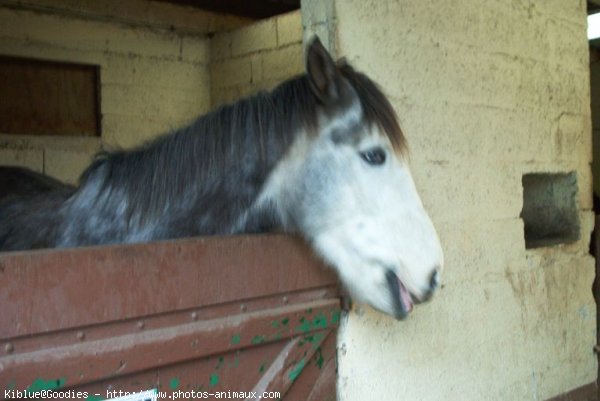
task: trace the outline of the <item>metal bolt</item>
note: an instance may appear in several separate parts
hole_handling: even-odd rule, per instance
[[[198,319],[198,313],[196,312],[192,312],[191,314],[191,318],[194,322],[195,321]]]
[[[81,341],[85,339],[85,333],[82,331],[78,331],[76,335],[77,339]]]
[[[290,301],[289,300],[288,296],[283,296],[282,300],[284,304],[286,304]]]
[[[137,328],[141,330],[142,328],[143,330],[145,326],[145,322],[141,320],[137,322]]]
[[[242,304],[240,308],[242,312],[246,312],[247,310],[247,306],[244,304]]]
[[[6,353],[12,353],[14,350],[14,345],[11,343],[6,343],[4,349]]]

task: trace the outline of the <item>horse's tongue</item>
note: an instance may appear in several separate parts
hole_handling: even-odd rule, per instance
[[[398,280],[399,286],[399,295],[402,302],[402,304],[405,309],[406,313],[408,313],[413,309],[413,305],[411,297],[408,291],[404,285],[400,280]]]

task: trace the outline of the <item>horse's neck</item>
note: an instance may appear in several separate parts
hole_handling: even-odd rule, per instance
[[[280,222],[268,203],[257,204],[257,200],[271,172],[285,155],[295,135],[289,122],[280,120],[283,116],[272,108],[265,111],[263,103],[250,103],[222,109],[197,121],[191,125],[138,150],[108,157],[87,174],[82,186],[66,205],[63,211],[66,226],[64,243],[74,245],[113,242],[135,242],[198,235],[227,234],[270,230]]]

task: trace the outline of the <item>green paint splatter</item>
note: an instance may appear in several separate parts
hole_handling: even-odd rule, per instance
[[[259,368],[259,373],[263,373],[265,371],[266,365],[265,363],[262,363]]]
[[[313,349],[315,349],[319,346],[325,335],[324,333],[320,332],[316,332],[308,335],[305,335],[302,339],[298,341],[298,346],[299,348],[304,346],[304,345],[308,343],[312,344]]]
[[[321,313],[316,316],[315,317],[312,322],[314,328],[327,328],[327,324],[328,325],[326,316],[322,313]]]
[[[240,351],[236,352],[234,358],[233,365],[234,369],[236,367],[238,367],[239,363],[239,352]]]
[[[313,346],[318,346],[322,341],[325,335],[323,332],[317,332],[312,335],[312,339],[311,344],[312,342]]]
[[[218,359],[218,363],[215,369],[217,370],[221,368],[223,366],[224,362],[224,357],[222,356],[221,355]]]
[[[265,336],[261,335],[257,335],[253,337],[251,341],[251,344],[255,344],[253,345],[264,343],[266,339]]]
[[[312,330],[325,329],[328,325],[326,316],[322,313],[317,314],[312,320],[303,318],[300,319],[301,324],[295,327],[295,331],[304,333],[308,332]]]
[[[313,310],[312,308],[307,308],[306,311],[307,313],[311,314]]]
[[[303,369],[305,365],[305,360],[303,357],[294,367],[289,373],[288,375],[289,379],[293,382],[299,375]]]
[[[60,388],[65,385],[67,379],[63,378],[47,380],[37,378],[27,389],[28,392],[39,392],[45,390],[54,390]]]
[[[324,362],[324,359],[322,353],[322,351],[320,347],[318,347],[313,357],[315,360],[315,362],[319,369],[323,369],[322,368]]]
[[[102,397],[94,395],[88,395],[86,398],[86,400],[91,401],[102,401],[103,399]]]
[[[303,317],[300,320],[301,324],[297,326],[296,325],[295,331],[300,332],[306,332],[310,331],[310,322],[308,321]]]
[[[169,387],[173,390],[175,390],[179,387],[180,383],[180,380],[177,378],[172,378],[169,383]]]
[[[283,332],[279,331],[271,338],[274,340],[280,340],[282,337],[282,333]]]
[[[288,325],[289,321],[289,318],[284,318],[280,320],[276,320],[272,321],[271,326],[271,327],[276,328],[280,328],[283,326],[284,326]]]
[[[341,311],[337,310],[332,313],[330,322],[332,325],[336,325],[339,324],[340,318],[340,312]]]
[[[13,380],[9,382],[6,387],[7,390],[12,390],[16,388],[16,380]]]
[[[209,383],[209,387],[213,387],[217,385],[219,382],[219,375],[215,373],[214,373],[210,375]]]
[[[239,334],[236,334],[232,336],[230,342],[232,345],[236,345],[240,343],[241,339],[241,338]]]

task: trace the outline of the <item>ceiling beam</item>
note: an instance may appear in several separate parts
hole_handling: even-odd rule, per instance
[[[250,18],[259,19],[266,18],[292,11],[300,8],[300,0],[254,0],[250,1],[246,0],[158,0],[160,1],[195,7],[201,9],[209,11],[236,15]]]
[[[588,14],[596,13],[596,12],[600,11],[600,0],[587,0],[587,8]]]

